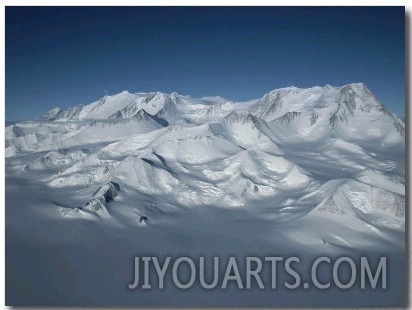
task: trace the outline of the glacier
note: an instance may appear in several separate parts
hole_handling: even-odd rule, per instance
[[[38,119],[11,123],[5,127],[6,195],[6,303],[15,305],[126,306],[352,306],[403,305],[406,297],[405,210],[405,123],[380,102],[364,83],[354,83],[338,87],[329,85],[303,89],[295,87],[276,89],[255,100],[235,102],[218,96],[199,98],[172,93],[131,93],[127,91],[104,97],[90,104],[66,109],[54,108]],[[206,292],[197,287],[187,291],[174,290],[129,292],[126,287],[133,274],[133,256],[231,256],[262,255],[270,253],[281,255],[297,254],[308,259],[323,255],[369,256],[386,255],[390,264],[389,287],[385,290],[316,291],[310,290],[289,291],[285,290],[240,292],[234,289]]]

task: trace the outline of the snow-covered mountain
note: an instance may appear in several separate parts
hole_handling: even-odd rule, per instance
[[[404,239],[405,189],[405,123],[382,104],[363,83],[355,83],[339,87],[326,86],[303,89],[292,87],[273,90],[258,99],[245,102],[233,102],[220,97],[194,98],[177,94],[124,92],[103,98],[93,103],[64,110],[56,108],[45,113],[41,119],[6,126],[6,179],[9,202],[6,221],[17,230],[23,228],[18,223],[23,215],[10,200],[17,192],[16,186],[24,181],[27,187],[20,189],[28,205],[42,206],[30,210],[25,217],[44,217],[58,223],[76,219],[75,225],[89,221],[102,225],[141,230],[148,227],[168,227],[171,231],[189,223],[176,222],[176,214],[183,219],[193,212],[202,212],[202,221],[208,218],[208,209],[215,216],[216,208],[225,212],[221,216],[225,223],[215,228],[223,234],[231,229],[234,219],[282,226],[282,243],[312,251],[352,249],[386,248],[402,251]],[[256,225],[250,235],[251,240],[272,240]],[[186,229],[193,232],[199,227],[207,228],[192,218],[195,223]],[[184,248],[186,235],[177,243]],[[149,221],[140,221],[145,216]]]
[[[370,205],[368,213],[382,211],[375,196],[384,195],[396,202],[396,207],[383,209],[395,220],[404,214],[404,166],[403,159],[405,123],[379,102],[364,84],[356,83],[338,87],[327,86],[302,89],[291,87],[274,90],[259,99],[248,102],[231,102],[221,97],[193,98],[175,93],[131,93],[124,91],[114,96],[106,96],[95,102],[63,111],[58,108],[48,111],[41,120],[11,125],[6,128],[6,154],[10,168],[23,172],[53,168],[54,173],[47,174],[42,180],[52,187],[82,186],[91,189],[113,181],[135,190],[152,195],[167,194],[171,203],[187,206],[209,204],[228,206],[244,206],[259,201],[283,206],[300,205],[308,194],[312,197],[311,202],[306,202],[305,213],[314,210],[332,211],[325,207],[325,201],[333,202],[333,210],[364,210],[366,204]],[[366,195],[364,200],[351,200],[349,196],[341,194],[341,199],[336,198],[342,187],[356,188]],[[374,176],[366,188],[357,176],[367,171]],[[332,183],[337,185],[326,193],[321,188]],[[401,153],[397,158],[389,157],[396,149]],[[27,156],[34,158],[30,162],[26,161]]]

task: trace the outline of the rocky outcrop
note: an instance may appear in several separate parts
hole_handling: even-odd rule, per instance
[[[120,187],[118,183],[114,182],[110,182],[100,187],[96,190],[92,196],[92,200],[91,198],[85,205],[84,208],[94,212],[98,212],[104,209],[105,208],[105,204],[110,202],[113,201],[116,196],[118,196],[119,190],[120,192]]]

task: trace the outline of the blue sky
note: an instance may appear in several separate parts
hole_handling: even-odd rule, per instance
[[[339,86],[352,82],[365,82],[384,104],[398,115],[404,115],[405,95],[405,46],[404,7],[342,7],[189,7],[6,7],[6,120],[34,119],[55,106],[64,108],[97,100],[106,93],[113,94],[127,89],[132,92],[161,91],[169,93],[175,91],[195,97],[218,95],[234,100],[246,100],[261,97],[272,89],[289,86],[306,87],[329,84]]]

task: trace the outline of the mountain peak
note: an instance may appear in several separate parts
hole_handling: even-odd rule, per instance
[[[63,112],[61,108],[57,107],[51,109],[41,116],[41,119],[52,120],[58,118],[59,114]]]
[[[348,119],[362,113],[385,114],[392,118],[396,117],[383,106],[367,87],[365,83],[358,82],[335,87],[328,84],[309,88],[301,88],[294,86],[275,89],[249,104],[244,104],[233,102],[228,103],[225,98],[217,96],[204,97],[196,99],[189,96],[183,96],[175,92],[168,94],[159,91],[146,93],[131,93],[125,90],[117,94],[106,96],[88,105],[74,107],[63,111],[59,108],[54,108],[43,115],[42,119],[51,121],[58,120],[78,120],[83,119],[102,120],[112,118],[125,119],[137,116],[145,118],[149,115],[162,119],[162,124],[171,124],[178,121],[200,123],[214,118],[214,121],[223,120],[231,122],[250,122],[252,116],[269,123],[284,116],[289,121],[300,115],[300,120],[305,121],[310,114],[310,124],[314,124],[315,117],[317,122],[322,123],[322,118],[333,120],[328,123],[335,123],[342,119],[346,124]]]
[[[372,93],[368,88],[365,83],[360,82],[358,83],[350,83],[343,86],[340,88],[342,92],[343,91],[351,93],[355,93],[360,96],[363,96],[368,95],[368,96],[372,95]]]
[[[363,82],[356,82],[352,83],[349,83],[341,87],[348,87],[354,89],[363,89],[367,88],[366,84]]]

